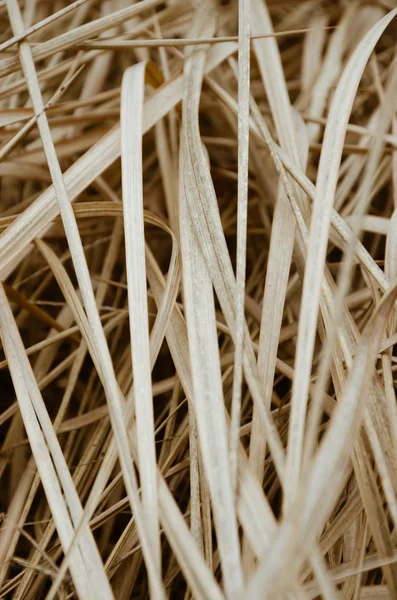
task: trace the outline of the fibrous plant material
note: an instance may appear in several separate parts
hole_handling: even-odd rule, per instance
[[[21,600],[170,598],[230,599],[339,598],[345,600],[397,598],[397,410],[395,388],[397,327],[397,3],[393,0],[354,1],[298,0],[139,0],[5,0],[0,3],[0,490],[0,598]]]

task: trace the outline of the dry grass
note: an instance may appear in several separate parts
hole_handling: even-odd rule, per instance
[[[0,598],[22,600],[143,598],[376,600],[397,598],[397,409],[395,387],[397,328],[397,25],[396,0],[333,2],[325,0],[201,0],[191,3],[184,0],[4,0],[0,2],[0,324],[2,351],[0,358]]]

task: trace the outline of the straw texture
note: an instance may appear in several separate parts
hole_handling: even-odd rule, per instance
[[[302,0],[139,0],[0,0],[0,598],[22,600],[181,598],[185,600],[397,599],[397,409],[395,388],[397,328],[397,6],[395,0]]]

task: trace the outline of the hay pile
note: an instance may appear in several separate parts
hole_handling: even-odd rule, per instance
[[[397,598],[397,408],[394,388],[397,315],[397,86],[395,1],[259,0],[140,0],[1,0],[0,5],[0,309],[1,358],[0,395],[0,598],[21,600],[166,598],[246,599],[318,598],[347,600]]]

